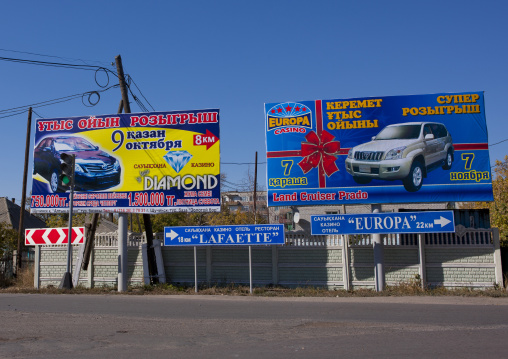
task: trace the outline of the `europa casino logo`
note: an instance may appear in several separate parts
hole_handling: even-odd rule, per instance
[[[285,103],[281,103],[274,106],[267,112],[267,120],[268,122],[267,127],[268,131],[274,130],[275,135],[286,133],[305,133],[307,129],[312,129],[312,120],[311,122],[312,115],[311,110],[306,106],[298,103],[290,102]]]
[[[339,170],[336,163],[337,157],[340,152],[340,141],[334,141],[335,137],[328,132],[322,129],[322,117],[317,104],[316,106],[317,110],[316,115],[316,130],[312,131],[312,113],[308,106],[298,103],[289,102],[276,104],[267,111],[267,131],[273,131],[274,135],[289,133],[306,134],[302,139],[299,149],[293,148],[289,149],[285,148],[281,150],[266,153],[268,158],[291,157],[304,157],[297,163],[305,175],[313,169],[317,169],[320,187],[326,187],[326,180],[325,175],[329,177]],[[296,145],[293,141],[291,145]]]

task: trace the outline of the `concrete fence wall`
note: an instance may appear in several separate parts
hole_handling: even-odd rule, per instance
[[[385,278],[388,285],[418,281],[424,285],[454,287],[490,287],[503,284],[498,229],[484,230],[466,229],[458,225],[456,234],[408,235],[386,235],[384,241]],[[371,238],[367,236],[306,236],[286,233],[286,246],[252,246],[252,272],[253,282],[255,286],[280,285],[291,287],[302,286],[315,286],[342,289],[351,289],[363,287],[374,288],[374,258]],[[209,284],[249,284],[249,250],[247,246],[211,247],[196,247],[198,282]],[[100,235],[95,240],[95,248],[88,270],[80,273],[79,283],[87,287],[116,285],[118,272],[118,254],[116,234]],[[194,247],[166,247],[162,246],[162,258],[164,273],[169,283],[194,285]],[[65,246],[43,246],[36,249],[36,286],[58,286],[65,270],[67,250]],[[143,285],[147,265],[143,267],[142,243],[146,242],[143,236],[130,235],[128,250],[128,280],[131,285]],[[75,263],[78,250],[76,245],[73,251]],[[156,238],[162,239],[159,233]]]
[[[86,271],[81,270],[78,284],[86,287],[113,286],[117,285],[118,269],[118,250],[116,246],[95,247],[90,259],[90,263]],[[67,247],[66,246],[37,246],[36,251],[34,284],[36,288],[51,286],[58,287],[66,269]],[[143,285],[143,268],[142,251],[140,246],[128,246],[128,276],[130,285]],[[73,263],[72,271],[75,272],[74,264],[76,263],[79,246],[73,245],[72,253],[73,257],[72,263]]]

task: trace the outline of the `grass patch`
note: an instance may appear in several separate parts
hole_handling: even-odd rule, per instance
[[[15,280],[15,286],[20,288],[33,289],[34,289],[34,271],[33,267],[30,267],[26,268],[21,268],[20,272]]]
[[[332,290],[324,288],[305,286],[293,288],[278,286],[253,287],[253,296],[264,297],[375,297],[398,296],[451,296],[474,297],[508,297],[508,293],[505,289],[497,287],[485,289],[462,288],[450,289],[440,287],[423,289],[417,280],[406,283],[401,283],[395,286],[388,286],[384,292],[377,292],[373,289],[361,288],[346,291],[341,289]],[[239,296],[250,296],[250,286],[232,284],[224,285],[201,285],[196,293],[194,287],[189,285],[171,284],[143,285],[129,287],[125,293],[118,293],[117,288],[109,286],[90,288],[79,286],[70,290],[60,289],[53,286],[37,289],[33,288],[33,274],[28,271],[22,275],[15,282],[8,286],[0,289],[0,293],[29,293],[52,294],[109,294],[132,295],[216,295]]]

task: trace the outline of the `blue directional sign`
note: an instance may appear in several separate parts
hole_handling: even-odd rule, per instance
[[[455,232],[455,228],[453,211],[432,211],[430,212],[407,212],[385,213],[352,214],[346,215],[315,215],[311,216],[311,235],[340,234],[366,234],[389,233],[424,233],[447,232]]]
[[[185,227],[164,227],[164,246],[177,246],[186,245],[190,246],[211,245],[273,245],[285,243],[284,232],[284,228],[282,224],[266,224],[262,225],[199,226]]]

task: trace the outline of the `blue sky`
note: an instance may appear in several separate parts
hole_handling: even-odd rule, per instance
[[[506,44],[508,4],[504,1],[358,1],[354,2],[336,1],[96,1],[37,1],[5,2],[2,6],[0,57],[108,66],[118,54],[122,56],[125,72],[130,74],[154,109],[160,111],[221,108],[221,162],[226,163],[253,163],[257,150],[259,163],[266,161],[265,150],[263,103],[274,102],[474,91],[485,91],[485,105],[490,145],[508,139],[505,109],[508,92],[507,48]],[[92,72],[29,65],[0,61],[0,110],[26,105],[98,89]],[[0,146],[3,169],[0,178],[0,196],[21,199],[27,113],[1,119]],[[45,118],[109,114],[117,111],[120,95],[118,88],[102,93],[100,101],[95,107],[85,107],[79,99],[34,110]],[[230,190],[245,177],[248,169],[253,173],[254,165],[222,164],[221,171],[226,172]],[[491,164],[508,154],[508,141],[490,147]],[[259,165],[258,181],[265,186],[265,164]],[[131,112],[142,112],[133,102]],[[20,52],[57,56],[44,57]]]

